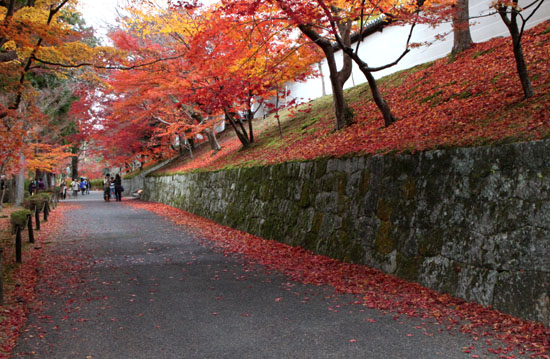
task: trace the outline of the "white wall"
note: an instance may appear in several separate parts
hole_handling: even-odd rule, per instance
[[[450,53],[453,43],[452,28],[450,22],[434,29],[426,25],[416,26],[413,33],[412,42],[432,42],[437,34],[450,33],[444,40],[436,41],[430,46],[424,46],[412,49],[397,65],[385,70],[375,73],[375,77],[379,78],[400,70],[406,69],[417,65],[444,57]],[[403,52],[410,27],[390,26],[364,39],[360,46],[359,55],[372,67],[384,65],[393,61]],[[305,102],[323,96],[323,80],[327,95],[332,93],[326,61],[322,61],[322,67],[323,77],[314,78],[302,83],[291,83],[287,85],[291,92],[289,100],[296,98],[301,102]],[[508,30],[498,15],[481,18],[471,20],[471,34],[474,42],[483,42],[498,36],[509,36]],[[470,0],[470,17],[491,13],[490,6],[493,0]],[[532,27],[550,18],[550,1],[545,1],[541,7],[528,23],[527,28]],[[345,84],[345,89],[366,82],[364,76],[355,65],[351,76]],[[520,6],[529,4],[533,0],[519,0]],[[341,67],[342,55],[340,50],[337,55],[337,61]]]

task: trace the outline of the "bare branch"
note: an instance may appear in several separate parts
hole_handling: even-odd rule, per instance
[[[99,65],[92,63],[66,64],[58,63],[45,60],[39,58],[35,56],[32,57],[32,59],[43,64],[52,66],[56,66],[64,68],[78,68],[82,67],[87,66],[93,67],[98,69],[117,70],[129,70],[136,69],[152,65],[160,62],[172,60],[184,57],[183,53],[180,55],[157,59],[152,61],[140,64],[129,66],[114,66],[109,65],[105,66]]]

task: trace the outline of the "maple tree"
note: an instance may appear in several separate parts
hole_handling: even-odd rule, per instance
[[[524,33],[524,47],[532,62],[531,72],[534,78],[535,95],[527,101],[520,102],[516,89],[519,83],[514,76],[514,60],[507,51],[508,38],[498,38],[487,42],[474,44],[472,48],[465,51],[452,62],[442,59],[380,79],[382,89],[387,92],[389,101],[398,104],[397,115],[402,119],[388,128],[381,128],[379,121],[372,115],[377,109],[364,84],[347,91],[347,98],[356,115],[356,123],[340,132],[334,132],[333,108],[326,99],[319,99],[307,104],[285,111],[282,118],[290,134],[283,140],[279,139],[272,120],[264,126],[261,143],[247,151],[239,151],[238,141],[228,137],[220,139],[224,148],[219,155],[213,156],[202,153],[193,160],[176,162],[164,169],[162,173],[178,173],[193,170],[214,170],[226,167],[264,165],[297,160],[310,160],[320,157],[336,157],[357,154],[382,154],[390,152],[413,152],[442,147],[470,146],[547,138],[550,134],[548,104],[549,74],[546,60],[550,35],[547,22]]]
[[[158,159],[174,150],[188,149],[192,155],[195,139],[199,135],[206,137],[215,152],[221,148],[216,140],[214,128],[225,118],[233,128],[242,145],[246,147],[254,141],[253,120],[254,114],[265,101],[276,93],[278,88],[287,81],[304,79],[313,72],[309,65],[320,59],[312,47],[302,43],[294,45],[288,41],[291,30],[283,23],[256,21],[253,17],[241,18],[214,8],[202,10],[192,7],[185,8],[177,4],[170,9],[130,9],[122,29],[113,33],[112,37],[116,47],[126,54],[118,60],[125,69],[111,74],[110,81],[112,100],[109,105],[111,112],[103,124],[105,131],[97,136],[107,151],[129,154],[122,162],[130,161],[130,154],[151,157]],[[132,64],[140,62],[148,65],[132,69]],[[121,151],[121,146],[133,147],[132,151]],[[119,139],[112,144],[106,134]]]
[[[446,9],[455,1],[390,1],[373,3],[364,1],[360,2],[353,1],[349,10],[350,19],[359,20],[360,25],[358,31],[361,35],[366,24],[373,19],[389,22],[393,24],[411,24],[404,52],[393,62],[377,67],[371,67],[359,56],[359,46],[363,37],[360,36],[355,49],[344,42],[341,33],[336,25],[336,19],[329,9],[330,3],[324,0],[316,0],[329,21],[330,29],[342,51],[348,55],[357,65],[367,80],[375,103],[383,116],[386,128],[394,123],[396,119],[387,103],[384,99],[379,89],[373,73],[396,65],[410,50],[410,42],[413,31],[417,23],[427,22],[433,25],[445,19],[447,14]]]
[[[11,0],[0,3],[0,15],[2,19],[0,25],[0,75],[3,92],[0,96],[0,115],[1,125],[0,152],[8,153],[1,166],[4,173],[20,172],[17,178],[17,202],[22,201],[22,196],[25,158],[33,159],[35,154],[43,159],[49,157],[49,161],[35,161],[34,164],[45,164],[63,160],[66,156],[65,151],[54,143],[50,132],[55,124],[56,110],[62,107],[67,108],[65,100],[59,96],[67,93],[51,86],[58,79],[67,78],[68,72],[58,68],[48,68],[44,62],[56,62],[79,61],[92,55],[91,46],[81,41],[81,35],[74,26],[75,15],[74,2],[68,0],[58,1],[48,0],[23,2]],[[44,143],[44,146],[28,146],[29,143]]]
[[[413,1],[391,0],[381,1],[331,0],[301,1],[279,0],[252,1],[246,0],[227,0],[223,3],[232,4],[234,8],[243,9],[241,13],[267,14],[275,18],[286,17],[290,23],[296,27],[322,49],[326,57],[329,68],[334,100],[336,129],[341,129],[353,123],[353,116],[343,97],[343,84],[347,78],[348,67],[351,68],[351,60],[356,63],[368,81],[375,102],[384,119],[385,127],[391,125],[396,119],[387,103],[378,88],[373,72],[380,71],[395,65],[410,51],[410,40],[415,24],[422,22],[434,24],[445,19],[448,15],[448,7],[453,4],[455,0],[443,1]],[[396,60],[383,66],[371,67],[362,59],[358,52],[360,43],[367,31],[367,26],[372,26],[373,20],[388,24],[411,24],[410,33],[406,41],[406,49]],[[343,68],[339,72],[334,59],[334,52],[339,49],[343,51]],[[351,47],[350,32],[358,34],[355,48]]]
[[[341,129],[353,123],[353,113],[344,99],[343,88],[344,84],[351,74],[352,68],[351,58],[347,54],[343,55],[342,67],[338,69],[335,54],[337,50],[329,38],[326,38],[327,31],[323,31],[323,26],[317,23],[324,17],[312,2],[268,1],[263,2],[234,0],[236,1],[223,1],[226,11],[236,13],[240,16],[248,16],[252,15],[265,17],[264,21],[281,21],[277,19],[286,19],[292,27],[296,27],[316,45],[322,50],[327,61],[333,96],[336,129]],[[352,20],[348,19],[340,19],[335,22],[342,34],[342,39],[348,47],[351,43]],[[334,8],[335,12],[339,13],[340,9]]]
[[[78,176],[78,155],[88,135],[88,124],[79,120],[74,112],[69,112],[72,103],[85,94],[81,90],[85,85],[91,88],[102,81],[99,74],[86,67],[93,66],[99,69],[107,67],[113,51],[111,47],[100,46],[91,29],[87,27],[76,9],[77,0],[49,0],[21,1],[9,0],[0,3],[0,13],[2,20],[0,27],[0,82],[4,91],[0,97],[0,116],[5,132],[0,140],[2,150],[10,153],[12,158],[6,160],[7,165],[2,167],[9,174],[19,171],[17,179],[17,203],[22,199],[25,157],[37,176],[48,176],[47,184],[52,183],[49,179],[52,171],[58,173],[61,165],[72,152],[73,178]],[[86,114],[92,103],[87,103],[88,109],[81,108],[82,113]]]
[[[545,0],[536,0],[525,6],[523,8],[519,6],[518,0],[508,1],[496,0],[493,5],[496,10],[509,31],[512,39],[513,52],[515,60],[517,72],[521,83],[525,98],[532,97],[534,92],[533,87],[528,72],[522,45],[522,40],[524,33],[526,24],[540,8]],[[531,11],[525,16],[522,14]]]

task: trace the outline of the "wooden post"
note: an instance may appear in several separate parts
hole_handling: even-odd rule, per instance
[[[21,228],[18,224],[16,227],[16,239],[15,243],[16,247],[16,262],[18,263],[22,263],[22,252],[21,233]]]
[[[33,215],[29,214],[27,220],[27,226],[29,234],[29,241],[30,243],[34,243],[35,242],[34,237],[34,235],[32,223],[32,216]]]
[[[39,214],[40,214],[38,203],[35,207],[35,216],[36,226],[36,230],[40,230],[40,218]]]
[[[3,290],[2,273],[2,260],[3,248],[0,247],[0,306],[4,305],[3,304]]]

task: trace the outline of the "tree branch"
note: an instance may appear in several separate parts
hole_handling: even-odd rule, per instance
[[[78,68],[86,66],[90,66],[98,69],[117,70],[130,70],[139,68],[144,67],[155,64],[160,62],[172,60],[180,58],[184,56],[183,54],[175,56],[157,59],[146,63],[138,64],[130,66],[105,66],[97,65],[93,63],[66,64],[58,63],[45,60],[39,58],[33,55],[32,59],[43,64],[52,66],[56,66],[66,68]]]
[[[0,55],[0,63],[4,62],[8,62],[17,59],[17,52],[15,51],[9,51],[7,52],[1,52]]]

